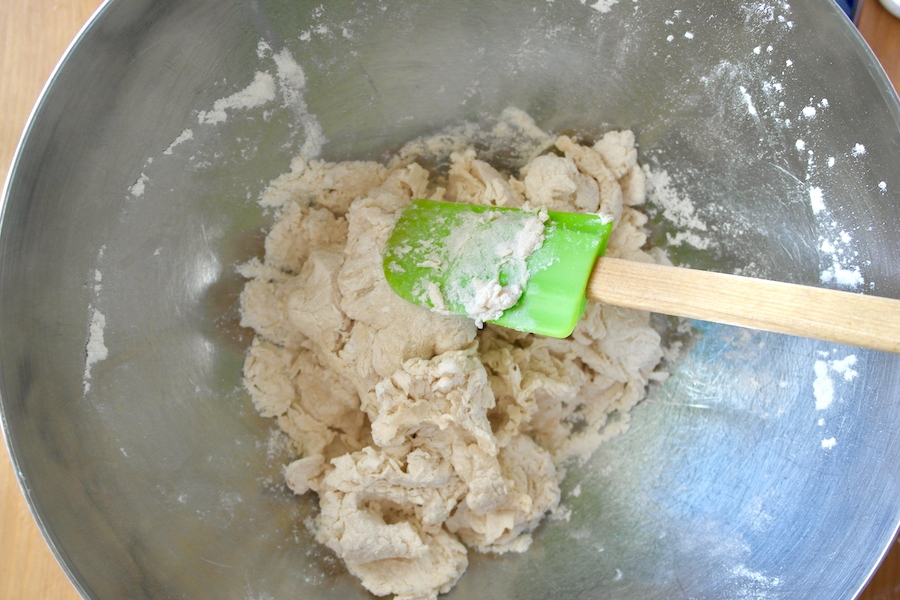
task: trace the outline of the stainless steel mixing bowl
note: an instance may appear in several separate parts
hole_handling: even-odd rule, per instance
[[[103,598],[367,598],[367,595],[332,556],[314,543],[302,521],[314,511],[314,499],[293,497],[279,482],[281,458],[266,445],[271,424],[255,413],[239,381],[248,334],[237,326],[236,299],[242,283],[234,267],[258,253],[266,216],[254,200],[321,125],[324,159],[379,158],[405,141],[464,121],[486,123],[512,104],[529,112],[544,129],[596,135],[610,128],[634,127],[643,162],[670,176],[669,188],[689,200],[705,230],[706,248],[674,244],[669,248],[675,262],[808,284],[840,287],[834,265],[865,280],[857,291],[900,298],[900,104],[866,45],[831,0],[114,0],[104,5],[58,68],[28,127],[10,174],[0,235],[0,372],[4,429],[30,507],[59,560],[84,597]],[[631,431],[573,470],[566,483],[570,519],[545,522],[523,556],[476,556],[451,598],[851,598],[863,586],[895,534],[900,521],[900,358],[886,354],[699,323],[669,379],[635,410]],[[228,118],[216,123],[215,104],[277,69],[273,56],[288,51],[306,76],[295,96],[218,103]],[[650,206],[657,242],[679,227],[679,215]]]

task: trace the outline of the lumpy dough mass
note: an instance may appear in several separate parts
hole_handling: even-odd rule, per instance
[[[660,338],[645,313],[591,303],[572,336],[560,341],[488,325],[479,330],[470,319],[428,311],[396,296],[383,279],[381,250],[401,210],[413,198],[603,213],[616,219],[607,254],[640,261],[665,260],[661,255],[645,252],[644,214],[633,208],[644,201],[644,173],[637,164],[632,132],[610,132],[590,146],[565,136],[540,141],[545,151],[526,163],[515,176],[502,174],[470,148],[448,152],[450,171],[432,175],[416,161],[415,151],[403,153],[389,163],[294,160],[290,171],[274,181],[260,203],[276,209],[278,218],[266,238],[264,260],[255,259],[240,269],[248,280],[241,296],[242,323],[257,333],[244,363],[244,381],[260,414],[273,418],[291,441],[296,458],[284,468],[286,483],[297,495],[315,491],[321,507],[314,526],[317,539],[337,554],[370,592],[406,600],[434,598],[452,587],[467,569],[467,552],[525,552],[541,519],[560,504],[560,483],[568,461],[586,459],[602,440],[627,426],[629,409],[642,399],[662,356]],[[527,131],[535,144],[533,121]]]

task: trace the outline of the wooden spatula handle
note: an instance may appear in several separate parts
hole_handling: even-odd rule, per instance
[[[602,257],[596,263],[588,284],[587,298],[604,303],[665,314],[811,338],[893,352],[900,352],[900,300],[725,274]]]

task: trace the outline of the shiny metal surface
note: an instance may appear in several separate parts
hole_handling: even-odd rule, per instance
[[[301,521],[315,509],[311,498],[295,499],[281,487],[279,459],[267,451],[270,423],[256,416],[240,384],[240,366],[249,335],[237,326],[238,264],[257,254],[268,218],[253,202],[270,179],[285,171],[307,135],[294,110],[276,105],[236,112],[218,126],[201,126],[197,113],[250,84],[256,71],[275,68],[258,52],[259,41],[289,50],[306,74],[305,102],[327,136],[325,159],[377,158],[411,138],[466,120],[486,123],[509,104],[525,109],[547,130],[598,133],[613,127],[635,127],[644,162],[671,175],[674,188],[692,201],[715,243],[703,251],[673,246],[675,261],[816,285],[831,259],[821,244],[844,231],[852,241],[844,248],[863,272],[866,292],[900,298],[900,169],[900,104],[870,53],[832,0],[614,3],[606,14],[578,0],[422,2],[234,0],[112,0],[75,45],[43,97],[10,173],[0,235],[0,383],[4,431],[28,500],[54,551],[85,598],[368,598],[334,558],[314,544]],[[900,357],[699,323],[683,360],[634,412],[633,428],[569,474],[571,519],[543,524],[529,553],[519,556],[473,556],[469,571],[448,598],[848,598],[862,588],[900,523]],[[829,370],[835,402],[816,410],[816,364],[857,356],[850,381]],[[107,356],[84,374],[92,315],[104,315]],[[829,210],[827,223],[811,211],[809,192],[820,187]],[[660,213],[653,221],[660,242],[669,224]],[[194,137],[173,144],[189,128]]]

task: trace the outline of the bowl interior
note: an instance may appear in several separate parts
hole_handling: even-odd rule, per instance
[[[0,385],[5,433],[31,508],[67,572],[85,597],[349,598],[368,597],[331,554],[315,544],[303,521],[315,511],[314,499],[293,497],[282,485],[279,449],[269,443],[272,424],[256,415],[239,378],[249,334],[238,326],[239,264],[259,254],[270,217],[254,201],[297,152],[318,148],[325,159],[380,159],[412,139],[467,122],[489,126],[508,105],[524,109],[546,130],[596,136],[612,128],[634,128],[642,161],[658,174],[661,192],[648,207],[654,239],[678,264],[900,297],[899,189],[900,103],[857,32],[830,0],[703,2],[484,0],[395,2],[337,0],[326,4],[273,0],[109,1],[64,60],[32,119],[9,177],[0,236]],[[845,598],[861,589],[896,532],[900,516],[900,361],[893,355],[697,322],[672,375],[636,409],[631,430],[570,471],[563,494],[572,518],[543,524],[530,551],[518,556],[472,556],[469,571],[448,598],[749,597]],[[227,103],[261,72],[278,81],[273,98]],[[302,76],[278,70],[286,56],[302,68]]]

